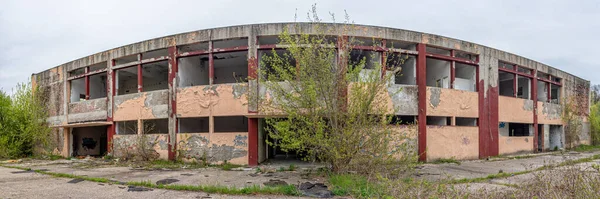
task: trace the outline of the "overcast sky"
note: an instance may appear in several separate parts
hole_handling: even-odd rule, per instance
[[[328,16],[328,12],[336,13],[337,19],[342,19],[345,9],[357,24],[375,25],[426,32],[473,42],[514,53],[558,68],[596,83],[600,83],[600,12],[600,1],[591,0],[569,1],[540,0],[536,1],[505,0],[489,1],[474,0],[470,1],[452,1],[448,0],[430,1],[365,1],[334,0],[328,1],[294,0],[264,1],[260,0],[166,1],[145,0],[141,1],[106,0],[98,1],[46,1],[0,0],[0,88],[8,92],[19,82],[27,82],[32,74],[89,55],[116,47],[153,38],[195,30],[244,24],[293,21],[297,9],[301,20],[305,20],[306,13],[315,2],[323,18]]]

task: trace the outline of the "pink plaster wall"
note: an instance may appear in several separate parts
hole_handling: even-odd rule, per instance
[[[499,121],[503,122],[524,123],[533,124],[533,106],[530,111],[525,109],[524,106],[526,100],[518,98],[502,96],[499,96],[499,108],[498,112],[499,116]]]
[[[534,137],[532,136],[516,137],[511,137],[499,135],[499,153],[502,154],[512,154],[524,152],[529,152],[529,153],[533,152],[534,147],[533,142],[534,144]]]
[[[427,126],[427,161],[433,161],[442,158],[453,158],[458,160],[477,159],[479,156],[479,127],[445,126]]]
[[[538,123],[541,124],[564,125],[561,117],[560,114],[551,115],[547,114],[544,113],[544,102],[536,102],[538,103],[537,107],[538,106],[537,110],[538,112]]]
[[[459,90],[449,89],[440,89],[441,91],[439,99],[439,104],[435,105],[435,103],[432,99],[432,88],[429,88],[427,88],[427,100],[428,104],[427,115],[436,116],[455,116],[462,117],[479,118],[479,105],[478,98],[479,96],[477,92],[472,92]],[[433,88],[434,90],[439,88]]]

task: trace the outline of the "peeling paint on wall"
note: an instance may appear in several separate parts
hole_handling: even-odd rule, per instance
[[[430,105],[434,108],[435,108],[440,104],[440,100],[441,90],[440,88],[429,88],[430,92],[431,92],[430,101]]]

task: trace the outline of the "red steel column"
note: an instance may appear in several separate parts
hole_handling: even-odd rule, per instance
[[[209,41],[209,85],[213,85],[214,77],[214,66],[213,49],[213,40]]]
[[[382,65],[381,77],[384,78],[386,74],[387,56],[387,46],[386,42],[388,42],[384,39],[382,39],[381,46],[384,50],[385,49],[382,53],[381,58],[381,67]]]
[[[499,151],[499,142],[498,138],[499,122],[499,118],[498,107],[499,99],[498,84],[494,88],[490,83],[486,93],[486,75],[483,78],[478,80],[479,82],[478,90],[479,96],[479,122],[480,120],[479,129],[479,158],[485,158],[498,155]],[[485,71],[480,64],[478,67],[478,72],[480,73]],[[489,73],[498,73],[498,71],[486,71]],[[481,74],[477,75],[481,77]]]
[[[426,149],[427,147],[427,125],[426,127],[427,109],[426,94],[427,90],[426,79],[426,53],[425,44],[419,43],[417,46],[418,53],[417,60],[417,73],[418,95],[418,145],[419,161],[427,161]]]
[[[258,119],[256,118],[248,118],[248,165],[251,166],[257,166],[258,164]]]
[[[143,91],[143,82],[142,67],[141,62],[142,58],[142,54],[138,54],[138,58],[139,64],[137,65],[138,79],[138,93],[144,92]]]
[[[90,95],[89,88],[90,90],[90,85],[89,76],[87,75],[89,72],[89,67],[85,67],[84,71],[86,75],[84,78],[85,78],[85,99],[88,100],[89,100]]]
[[[169,101],[170,99],[169,106],[169,121],[170,119],[169,125],[174,125],[173,132],[169,132],[169,136],[167,136],[168,148],[168,160],[175,160],[175,155],[176,157],[175,151],[177,148],[177,135],[178,129],[176,113],[177,112],[176,103],[176,75],[178,71],[177,54],[177,50],[176,46],[171,46],[168,48],[169,58],[168,62],[170,68],[168,76],[169,94]]]
[[[537,79],[535,78],[537,73],[537,69],[533,69],[533,74],[534,78],[531,79],[531,85],[532,89],[530,90],[531,94],[531,99],[533,102],[533,110],[534,140],[534,152],[538,152],[538,145],[542,144],[542,151],[543,149],[543,142],[541,143],[538,142],[538,134],[540,129],[538,127],[538,123],[537,104]],[[543,140],[543,135],[542,138]]]
[[[113,83],[109,86],[111,87],[107,86],[107,103],[109,102],[108,98],[112,99],[115,94],[115,80],[115,73],[112,69],[113,66],[115,66],[115,61],[116,60],[112,59],[110,64],[111,66],[107,71],[107,76],[112,78],[107,78],[107,81],[112,81],[109,83]],[[115,133],[115,125],[113,121],[113,115],[108,113],[107,118],[107,122],[111,122],[111,125],[108,126],[107,131],[107,150],[108,152],[112,152],[113,144],[112,144]],[[113,100],[110,100],[111,104],[107,104],[107,106],[113,106]],[[113,107],[111,110],[114,111]]]
[[[455,88],[454,83],[455,85],[455,61],[451,61],[450,64],[451,64],[450,67],[451,82],[450,83],[450,89],[454,89]],[[450,51],[451,57],[454,57],[455,55],[455,51],[453,50]]]

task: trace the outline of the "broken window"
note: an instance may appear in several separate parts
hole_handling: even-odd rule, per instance
[[[455,125],[458,126],[478,126],[477,121],[478,123],[478,119],[476,118],[470,118],[456,117],[455,120]]]
[[[349,60],[351,67],[361,67],[361,65],[363,69],[379,69],[381,66],[381,52],[354,49],[350,51]]]
[[[159,62],[150,63],[142,65],[142,77],[143,75],[142,84],[143,82],[142,91],[144,92],[168,89],[168,61],[161,61]]]
[[[550,101],[551,103],[560,104],[561,93],[560,86],[553,84],[551,84],[550,97],[551,97]]]
[[[468,53],[467,52],[459,51],[455,51],[455,57],[463,59],[466,59],[472,61],[476,61],[477,59],[477,55]]]
[[[209,49],[209,43],[207,42],[201,42],[197,43],[187,45],[179,46],[178,47],[178,52],[181,53],[191,52],[198,51],[208,51]]]
[[[177,72],[179,83],[179,87],[185,87],[201,85],[209,85],[209,55],[199,55],[201,56],[184,57],[178,59],[178,74]]]
[[[455,73],[454,88],[458,90],[472,91],[476,91],[476,68],[475,66],[459,63],[455,63]]]
[[[126,94],[137,93],[138,89],[138,74],[137,67],[128,67],[130,68],[125,68],[116,70],[116,76],[117,80],[116,81],[117,95],[122,95]]]
[[[102,62],[89,66],[89,72],[93,72],[98,71],[105,69],[107,69],[107,63],[105,62]]]
[[[416,124],[416,116],[407,116],[395,115],[391,117],[390,124],[395,125],[409,125]]]
[[[138,132],[138,121],[136,120],[132,120],[134,121],[120,121],[116,122],[117,130],[116,134],[119,135],[130,135],[137,134]]]
[[[114,58],[115,64],[115,65],[119,65],[128,63],[138,61],[138,54],[133,54],[131,55],[130,55],[122,57],[115,59]]]
[[[515,66],[511,64],[503,62],[499,62],[499,68],[509,69],[510,70],[514,70],[514,68]]]
[[[143,134],[168,134],[169,130],[168,125],[168,119],[151,119],[149,120],[144,120],[142,121],[143,127]]]
[[[400,49],[416,51],[416,48],[417,44],[415,43],[408,42],[396,40],[387,40],[386,43],[386,47],[389,48]]]
[[[69,72],[69,77],[73,77],[85,74],[85,68],[80,68]]]
[[[552,79],[550,80],[558,83],[560,83],[562,79],[554,76],[551,76]]]
[[[350,39],[355,45],[356,46],[381,46],[382,40],[378,38],[359,37],[353,37]]]
[[[426,51],[427,53],[436,54],[440,55],[451,56],[451,50],[444,49],[430,46],[426,46]]]
[[[219,53],[213,55],[214,63],[214,84],[236,83],[241,82],[247,82],[248,68],[247,51],[242,51],[238,52]]]
[[[401,55],[397,53],[388,54],[387,62],[386,66],[391,67],[395,67],[399,66],[399,68],[395,68],[400,70],[395,74],[395,84],[416,85],[416,57],[414,56]]]
[[[509,123],[509,136],[530,136],[531,134],[530,130],[532,125],[531,124],[513,123]]]
[[[168,49],[164,48],[165,49],[162,49],[150,51],[145,52],[141,54],[141,58],[144,60],[145,59],[159,58],[163,57],[167,57],[168,55]]]
[[[221,40],[213,41],[213,49],[222,49],[239,47],[243,47],[248,46],[248,39],[246,38],[240,38],[238,39],[233,39]]]
[[[517,76],[518,78],[517,96],[518,98],[527,99],[531,99],[531,79],[527,77],[519,76]]]
[[[537,77],[543,79],[547,79],[545,80],[549,79],[549,75],[542,72],[537,71],[539,72],[537,72]]]
[[[548,85],[547,83],[543,81],[537,80],[537,101],[547,102],[548,100]]]
[[[85,78],[80,78],[76,79],[70,80],[70,103],[82,101],[86,100],[86,93]]]
[[[523,73],[527,74],[531,74],[532,72],[532,70],[528,68],[520,67],[521,66],[517,67],[517,71]]]
[[[450,65],[451,63],[449,61],[439,60],[431,58],[427,58],[426,61],[426,72],[427,86],[431,87],[446,88],[450,88]]]
[[[244,116],[215,116],[214,119],[214,131],[215,133],[222,132],[248,132],[248,125],[247,121],[248,119]]]
[[[198,117],[194,118],[178,118],[179,128],[179,133],[208,133],[209,131],[209,118],[207,117]]]
[[[275,45],[280,43],[279,37],[277,36],[262,36],[258,37],[258,44],[261,45]]]
[[[103,98],[107,96],[107,74],[105,73],[100,73],[98,74],[89,76],[89,99],[92,99]]]
[[[499,84],[499,95],[502,96],[514,97],[515,96],[514,85],[514,80],[516,75],[514,74],[502,71],[499,71],[499,78],[498,76]]]
[[[451,117],[447,117],[431,116],[427,116],[427,125],[445,126],[447,126],[451,125],[452,122],[452,118]]]
[[[267,57],[271,58],[275,55],[272,50],[258,50],[259,60],[259,66],[261,78],[263,78],[269,81],[282,81],[278,74],[275,70],[271,65],[272,63],[263,58]],[[286,50],[280,49],[275,51],[279,60],[283,61],[282,65],[280,68],[283,69],[293,68],[296,67],[296,61]],[[285,71],[285,73],[295,73],[295,71]]]

